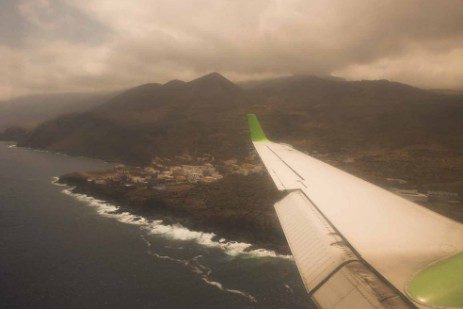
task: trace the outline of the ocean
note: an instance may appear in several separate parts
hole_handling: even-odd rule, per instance
[[[215,241],[212,234],[189,230],[179,225],[168,225],[159,220],[147,219],[126,213],[114,214],[115,206],[88,196],[72,193],[70,188],[56,184],[56,177],[72,171],[107,169],[112,165],[99,160],[75,157],[16,147],[8,143],[0,143],[0,308],[171,308],[175,309],[230,308],[286,308],[290,309],[315,308],[306,293],[293,260],[290,256],[281,256],[266,250],[245,250],[250,245],[222,239]]]

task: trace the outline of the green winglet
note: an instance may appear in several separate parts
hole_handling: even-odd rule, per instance
[[[254,114],[247,114],[248,122],[251,134],[251,138],[253,142],[265,142],[269,141],[261,127],[256,115]]]
[[[463,251],[458,254],[430,266],[417,274],[411,281],[408,288],[408,293],[414,298],[422,303],[432,306],[447,308],[449,307],[456,308],[463,308]]]

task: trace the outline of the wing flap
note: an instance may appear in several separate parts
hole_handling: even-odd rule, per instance
[[[299,191],[295,191],[286,196],[284,199],[275,204],[275,209],[302,277],[307,290],[310,292],[315,288],[331,273],[340,265],[344,262],[350,259],[355,259],[355,256],[349,255],[341,246],[337,245],[341,240],[336,234],[334,230],[327,224],[303,194]]]
[[[308,292],[322,308],[413,308],[401,298],[397,292],[389,287],[369,269],[365,266],[363,261],[348,247],[344,240],[337,232],[323,217],[302,191],[298,190],[290,193],[275,205],[275,209],[288,242],[304,284]],[[356,304],[351,306],[347,304]]]

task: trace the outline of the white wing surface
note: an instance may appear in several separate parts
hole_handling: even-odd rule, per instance
[[[290,191],[289,195],[274,206],[307,290],[321,308],[463,308],[463,225],[342,171],[294,149],[290,146],[271,142],[267,139],[254,115],[248,115],[253,143],[262,160],[278,189]]]

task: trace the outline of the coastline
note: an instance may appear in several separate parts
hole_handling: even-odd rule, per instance
[[[68,186],[68,192],[75,195],[105,202],[115,206],[106,213],[117,215],[125,214],[155,223],[162,222],[164,231],[167,227],[185,228],[195,233],[206,235],[206,243],[214,242],[219,246],[228,243],[236,244],[242,252],[250,251],[269,250],[280,256],[287,256],[291,254],[285,238],[273,208],[273,204],[283,196],[275,189],[271,180],[263,175],[229,175],[219,182],[208,184],[199,184],[185,190],[167,192],[144,188],[128,188],[120,185],[108,184],[102,185],[89,181],[90,174],[76,172],[59,177],[55,184]]]
[[[272,181],[266,174],[258,173],[245,175],[235,174],[225,174],[221,180],[210,183],[199,182],[194,184],[168,181],[161,185],[157,182],[151,183],[137,181],[145,179],[136,175],[132,177],[131,181],[114,179],[114,170],[99,172],[75,172],[59,177],[56,184],[69,186],[66,190],[69,194],[85,199],[94,199],[114,206],[103,214],[108,215],[117,215],[126,214],[154,222],[159,221],[164,225],[163,229],[170,233],[169,229],[186,229],[198,235],[206,235],[207,242],[235,242],[241,244],[249,251],[259,249],[269,250],[279,255],[290,255],[291,253],[273,207],[275,203],[283,198],[284,193],[277,191]],[[460,208],[451,203],[443,201],[429,201],[419,204],[432,210],[457,221],[463,222],[463,213]],[[124,172],[118,175],[131,175]],[[138,223],[121,221],[127,223]]]

